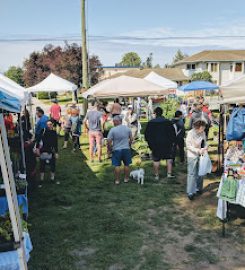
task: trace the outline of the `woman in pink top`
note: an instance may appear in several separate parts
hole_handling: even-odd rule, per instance
[[[53,104],[50,109],[50,117],[53,123],[54,127],[58,126],[56,125],[60,126],[61,109],[60,105],[59,105],[57,100],[55,100],[54,99]]]
[[[120,104],[119,105],[119,100],[120,99],[116,98],[113,105],[111,109],[111,113],[113,117],[117,115],[120,115],[122,111],[122,108]]]

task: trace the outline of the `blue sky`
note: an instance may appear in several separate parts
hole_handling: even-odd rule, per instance
[[[245,19],[244,15],[245,1],[241,0],[232,1],[224,0],[142,0],[87,0],[89,47],[89,52],[99,55],[104,65],[111,65],[119,61],[124,53],[128,51],[137,51],[144,60],[150,52],[153,52],[154,62],[162,65],[171,61],[173,55],[178,48],[189,54],[205,49],[245,49]],[[5,71],[9,65],[21,65],[24,59],[34,50],[40,50],[47,43],[52,43],[56,45],[62,45],[64,40],[80,42],[80,0],[0,0],[0,70]]]

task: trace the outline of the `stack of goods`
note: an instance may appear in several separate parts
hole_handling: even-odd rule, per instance
[[[242,142],[232,142],[230,144],[225,157],[225,161],[224,165],[225,165],[224,173],[221,180],[218,191],[217,196],[219,200],[217,212],[217,216],[222,220],[226,218],[226,213],[227,209],[226,202],[239,205],[245,208],[245,155],[243,147]]]

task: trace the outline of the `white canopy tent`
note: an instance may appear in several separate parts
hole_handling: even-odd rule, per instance
[[[19,244],[17,250],[18,258],[18,262],[19,268],[24,270],[27,269],[26,259],[26,255],[23,236],[21,219],[19,209],[17,198],[15,183],[10,155],[6,129],[5,127],[3,113],[0,113],[0,172],[1,170],[4,185],[0,188],[4,188],[6,195],[9,211],[13,234],[14,242]],[[0,105],[0,109],[9,110],[7,111],[20,113],[23,106],[24,106],[28,96],[26,90],[10,79],[0,73],[0,90],[1,96]],[[23,146],[23,140],[21,140],[22,148],[22,156],[24,151]]]
[[[164,77],[159,75],[153,71],[149,73],[144,79],[148,81],[156,84],[166,89],[176,89],[177,87],[177,83],[170,80]]]
[[[223,97],[222,103],[245,103],[245,75],[241,76],[243,77],[239,77],[239,78],[229,82],[226,84],[220,87],[222,97]]]
[[[109,79],[105,80],[92,87],[82,94],[84,98],[88,98],[90,96],[101,98],[118,97],[118,96],[123,97],[138,97],[151,96],[164,95],[168,94],[169,90],[146,80],[123,75],[117,78]]]
[[[39,83],[31,87],[27,88],[27,91],[30,92],[58,92],[73,91],[77,90],[78,87],[74,84],[69,81],[62,78],[52,73],[42,81]]]
[[[0,73],[0,89],[6,94],[17,99],[20,103],[21,106],[24,106],[28,98],[28,93],[26,89],[4,75]]]
[[[156,84],[164,88],[169,90],[173,90],[172,94],[173,93],[174,93],[178,96],[183,96],[184,94],[184,92],[177,89],[178,86],[176,82],[170,80],[164,77],[159,75],[153,71],[149,73],[144,79],[151,82]]]

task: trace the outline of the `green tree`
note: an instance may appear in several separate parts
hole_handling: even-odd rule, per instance
[[[152,64],[153,60],[153,53],[150,53],[146,60],[146,67],[148,68],[152,68],[153,66],[153,62]]]
[[[11,79],[17,83],[22,86],[24,86],[24,82],[23,75],[24,73],[22,68],[14,66],[11,66],[5,73],[6,76]]]
[[[188,55],[184,53],[179,49],[178,49],[173,59],[172,64],[176,64],[175,63],[182,60],[188,56]]]
[[[207,81],[211,82],[212,80],[212,76],[208,71],[205,71],[201,72],[193,73],[191,77],[191,80],[194,81],[200,80]]]
[[[129,66],[133,67],[133,66],[137,67],[141,65],[141,59],[137,53],[133,52],[131,52],[124,54],[124,56],[122,58],[121,65],[125,66]]]

